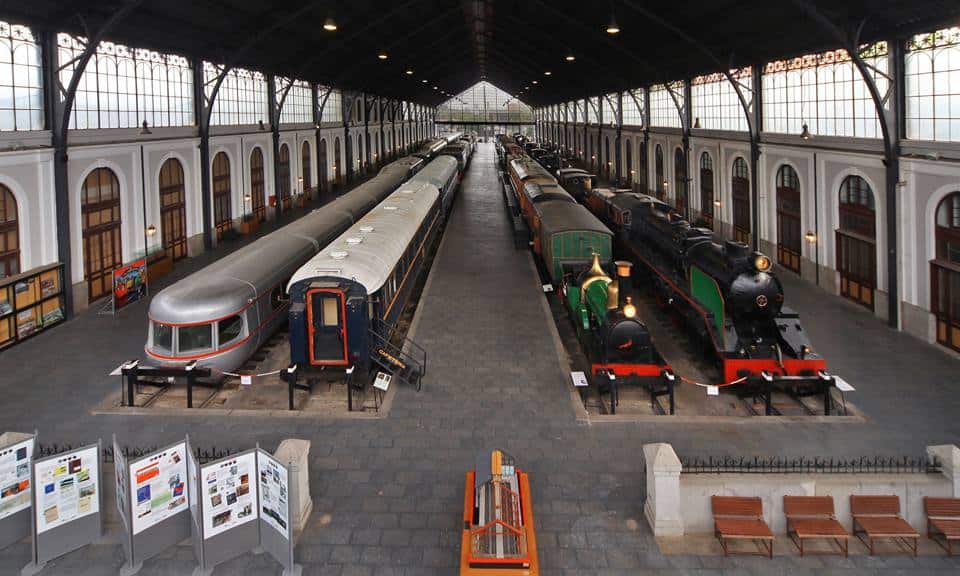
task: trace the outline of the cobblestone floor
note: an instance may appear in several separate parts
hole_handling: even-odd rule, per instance
[[[0,355],[0,430],[40,431],[42,441],[80,443],[117,435],[127,445],[158,445],[189,434],[197,446],[247,448],[258,442],[271,451],[283,438],[296,437],[312,440],[310,469],[314,512],[295,553],[306,575],[456,575],[463,476],[477,452],[499,446],[514,455],[531,476],[540,556],[544,574],[848,574],[959,573],[960,561],[940,557],[736,558],[661,555],[642,516],[644,485],[641,444],[657,441],[672,442],[680,454],[851,456],[920,454],[927,444],[960,443],[960,393],[956,392],[960,362],[933,347],[890,329],[856,307],[783,274],[788,297],[833,369],[858,387],[853,400],[870,417],[866,424],[804,424],[688,425],[611,423],[586,426],[576,421],[529,255],[513,249],[496,176],[492,145],[481,145],[463,186],[423,300],[416,340],[429,351],[429,369],[422,392],[399,389],[388,418],[368,421],[348,421],[222,417],[161,417],[91,416],[88,412],[118,383],[104,376],[121,361],[138,355],[145,337],[145,304],[110,318],[89,313]],[[102,541],[50,564],[44,574],[115,574],[124,559],[113,530]],[[141,574],[188,574],[195,564],[190,547],[181,546],[145,564]],[[218,567],[215,574],[280,574],[280,569],[266,556],[247,555]],[[29,559],[29,544],[21,543],[0,552],[0,575],[15,574]],[[182,264],[172,280],[223,254],[222,250]]]

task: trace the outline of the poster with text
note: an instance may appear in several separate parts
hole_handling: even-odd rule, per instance
[[[98,446],[92,446],[36,463],[35,470],[37,497],[37,508],[35,512],[37,533],[42,533],[58,527],[80,518],[99,512],[99,471]]]
[[[132,508],[133,533],[136,535],[166,519],[188,509],[186,442],[177,444],[141,460],[130,464],[130,493]]]
[[[0,449],[0,521],[31,506],[31,474],[30,467],[33,456],[34,438],[29,439]]]
[[[113,447],[116,487],[116,504],[122,520],[125,526],[129,527],[127,500],[127,496],[129,488],[129,483],[127,463],[127,459],[122,449],[114,437]]]
[[[203,534],[206,539],[258,518],[257,503],[256,454],[252,452],[200,468],[201,474],[200,498],[202,502],[204,527]]]
[[[267,453],[261,451],[258,455],[258,468],[261,514],[267,523],[289,539],[290,535],[288,512],[288,471],[282,464]]]

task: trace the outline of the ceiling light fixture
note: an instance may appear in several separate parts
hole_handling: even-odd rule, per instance
[[[609,22],[606,28],[606,32],[611,35],[615,35],[620,32],[620,28],[616,22],[615,15],[612,10],[612,5],[611,8],[611,17]]]
[[[413,69],[407,69],[406,72],[407,75],[413,75],[414,73]]]
[[[377,57],[381,60],[387,60],[388,58],[388,56],[386,52],[384,51],[382,51],[378,53]]]
[[[544,72],[544,76],[551,76],[552,74],[552,72],[548,70]]]
[[[568,62],[572,62],[576,60],[575,56],[574,56],[571,51],[565,58],[565,60]]]
[[[538,80],[534,80],[533,79],[532,84],[537,85],[539,83]]]
[[[329,17],[327,17],[323,25],[323,29],[327,31],[335,31],[338,29],[337,25],[333,19]]]

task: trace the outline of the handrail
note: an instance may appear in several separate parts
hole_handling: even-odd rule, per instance
[[[420,366],[420,372],[421,376],[426,374],[427,368],[427,354],[425,349],[414,341],[403,335],[403,345],[399,346],[393,344],[392,340],[397,331],[395,326],[381,319],[375,319],[372,325],[371,331],[381,340],[388,345],[402,357],[415,362]],[[415,354],[407,350],[405,345],[409,343],[419,354]]]

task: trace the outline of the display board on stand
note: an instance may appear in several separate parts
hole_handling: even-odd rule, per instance
[[[22,574],[33,574],[40,570],[46,562],[94,542],[100,538],[103,524],[101,472],[101,445],[97,443],[35,461],[32,468],[33,540],[33,562],[22,570]]]
[[[32,487],[31,468],[36,439],[34,435],[19,433],[6,433],[0,436],[0,550],[31,535],[31,518],[30,514]]]
[[[257,467],[257,450],[253,449],[205,465],[200,467],[197,495],[201,520],[201,552],[198,573],[207,574],[218,564],[256,548],[260,542]]]
[[[289,576],[301,573],[300,567],[294,564],[293,547],[293,534],[290,504],[290,476],[287,467],[267,452],[257,449],[257,473],[260,491],[260,546],[284,567],[284,575]]]
[[[185,439],[124,465],[126,481],[125,508],[120,513],[128,519],[129,548],[128,561],[123,570],[124,576],[136,573],[144,561],[175,545],[191,536],[189,501],[188,447]],[[120,460],[117,460],[118,488],[120,487]],[[118,495],[118,507],[121,500]]]

